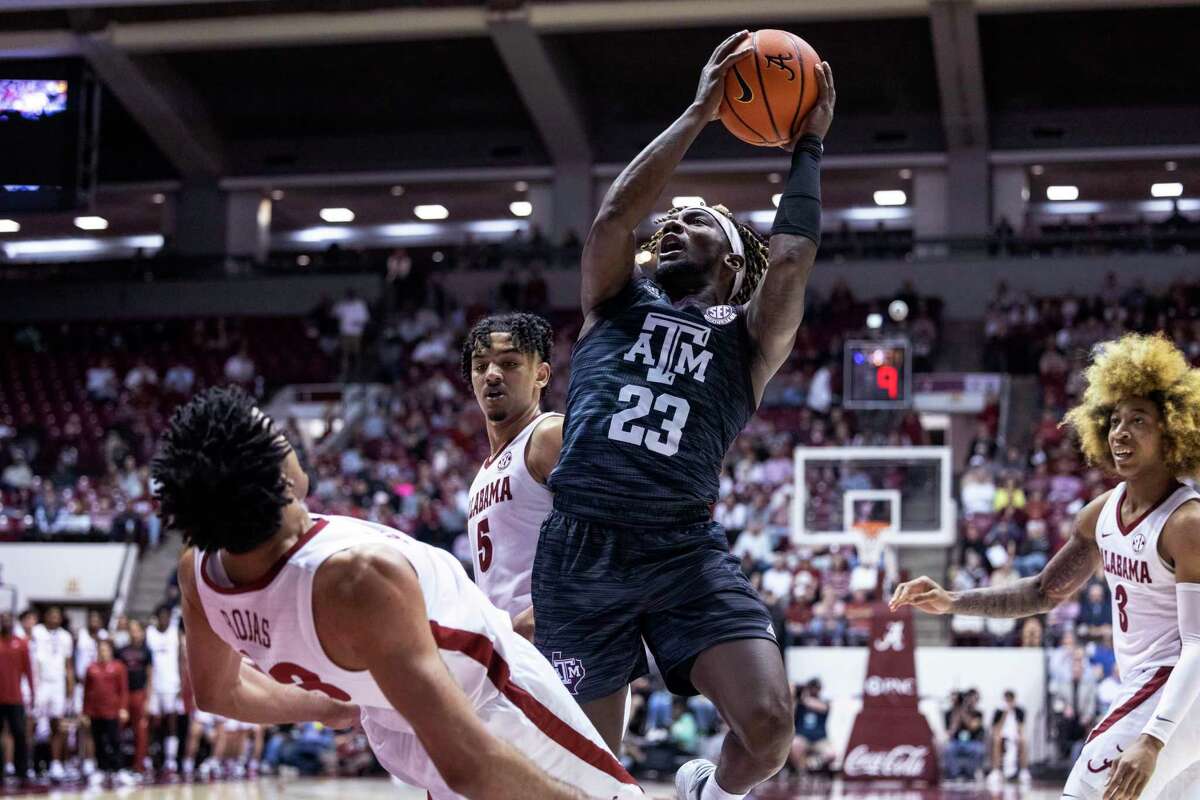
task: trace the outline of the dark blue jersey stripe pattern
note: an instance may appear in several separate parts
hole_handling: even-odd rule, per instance
[[[721,465],[728,448],[754,412],[754,398],[749,369],[751,352],[743,307],[675,307],[651,280],[638,276],[596,310],[599,319],[573,350],[560,458],[549,480],[558,511],[585,519],[627,526],[687,525],[710,518],[712,505],[717,501]]]

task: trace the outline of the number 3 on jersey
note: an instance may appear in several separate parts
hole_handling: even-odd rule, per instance
[[[480,520],[477,526],[477,552],[479,563],[479,568],[481,573],[487,572],[491,565],[493,554],[493,543],[489,535],[490,529],[487,519],[485,518]]]
[[[690,405],[687,400],[667,394],[655,396],[651,390],[645,387],[630,384],[622,387],[618,398],[622,403],[634,402],[634,406],[613,415],[608,432],[608,437],[613,440],[644,447],[661,455],[672,456],[678,452],[681,437],[690,412]],[[650,429],[632,423],[650,414],[652,409],[663,414],[662,431]]]
[[[1129,622],[1126,608],[1129,599],[1127,591],[1124,585],[1119,584],[1115,592],[1115,596],[1119,617],[1118,621],[1121,632],[1128,632],[1129,628]]]

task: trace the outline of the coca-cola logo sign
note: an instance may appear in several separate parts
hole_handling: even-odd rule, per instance
[[[925,746],[899,745],[887,751],[874,751],[865,745],[859,745],[850,751],[844,760],[843,771],[849,777],[919,778],[924,775],[929,748]]]
[[[912,696],[916,694],[915,685],[915,678],[904,678],[873,676],[867,676],[864,685],[864,691],[869,696],[876,697],[888,695],[899,695]]]

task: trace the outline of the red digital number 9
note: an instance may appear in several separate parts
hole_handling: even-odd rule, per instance
[[[477,528],[478,541],[477,548],[477,552],[479,559],[479,568],[481,573],[487,572],[491,565],[493,553],[493,543],[489,536],[490,528],[486,518],[479,521]]]
[[[1118,585],[1115,594],[1119,616],[1119,624],[1121,632],[1128,632],[1128,616],[1125,609],[1128,603],[1128,595],[1124,585]]]
[[[333,699],[350,702],[351,696],[343,690],[330,684],[322,682],[318,675],[297,664],[286,662],[281,662],[272,667],[268,674],[275,680],[283,684],[298,686],[308,691],[322,691]]]
[[[885,390],[889,398],[895,400],[898,395],[898,369],[889,365],[878,367],[876,374],[876,381],[877,387]]]

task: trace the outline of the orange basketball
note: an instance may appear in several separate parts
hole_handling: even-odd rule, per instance
[[[719,112],[720,119],[731,133],[747,143],[758,146],[780,146],[794,139],[804,118],[818,99],[818,86],[815,71],[820,59],[811,46],[798,36],[782,30],[766,29],[753,32],[750,45],[756,54],[735,64],[726,75],[723,100]]]

